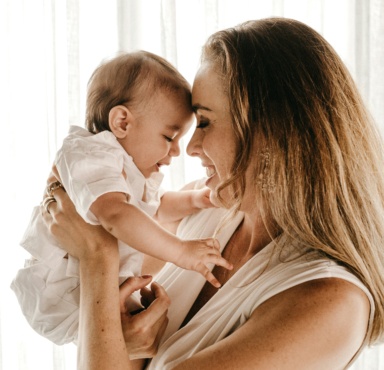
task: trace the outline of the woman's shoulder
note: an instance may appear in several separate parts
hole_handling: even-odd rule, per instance
[[[345,266],[314,249],[308,248],[302,242],[290,242],[289,239],[283,236],[277,244],[286,244],[281,250],[277,247],[272,253],[265,273],[270,275],[267,280],[276,282],[276,290],[280,286],[280,291],[287,290],[296,286],[300,286],[304,287],[314,285],[321,281],[321,287],[323,287],[323,292],[328,293],[328,290],[340,293],[352,293],[357,291],[364,296],[364,300],[369,302],[372,307],[372,311],[374,311],[374,302],[371,293],[361,279]]]
[[[370,304],[366,294],[357,286],[344,279],[335,277],[324,277],[317,279],[305,281],[275,295],[267,300],[254,311],[248,322],[248,329],[257,332],[269,332],[273,338],[271,344],[284,346],[292,353],[300,353],[300,357],[304,363],[311,363],[317,358],[318,363],[329,364],[325,368],[332,364],[337,368],[344,368],[347,363],[351,363],[365,345],[364,339],[366,338],[370,312]]]
[[[366,344],[372,327],[375,308],[374,300],[369,290],[361,280],[351,271],[346,267],[315,250],[306,247],[300,243],[294,243],[287,246],[286,252],[276,254],[270,261],[270,267],[265,270],[265,291],[263,305],[260,299],[251,314],[258,316],[266,309],[271,315],[274,311],[277,318],[280,314],[286,318],[287,322],[281,321],[281,325],[302,325],[303,328],[308,326],[321,335],[342,339],[344,344],[334,342],[334,346],[356,349],[355,359]],[[296,327],[295,333],[300,332],[300,327]],[[335,335],[331,334],[333,330]]]

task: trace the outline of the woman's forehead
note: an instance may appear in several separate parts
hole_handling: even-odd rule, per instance
[[[196,74],[194,82],[192,88],[192,104],[196,112],[197,109],[204,110],[214,110],[214,107],[219,108],[217,107],[222,106],[223,100],[227,98],[224,92],[223,85],[222,81],[217,73],[212,66],[202,66]]]

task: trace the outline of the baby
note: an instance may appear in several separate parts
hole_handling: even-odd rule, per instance
[[[160,187],[163,176],[159,171],[160,167],[171,163],[171,158],[180,154],[179,141],[191,126],[193,121],[190,86],[177,70],[164,59],[148,52],[139,51],[120,55],[100,65],[92,75],[88,85],[86,120],[87,130],[73,125],[54,159],[54,171],[59,181],[49,185],[47,190],[50,197],[44,203],[47,211],[58,187],[63,187],[71,198],[78,212],[88,223],[101,225],[118,239],[120,256],[120,278],[122,283],[128,276],[141,274],[143,253],[200,273],[217,288],[220,284],[211,272],[213,264],[230,269],[231,265],[220,255],[218,242],[214,239],[194,240],[182,240],[165,230],[158,224],[176,221],[203,208],[211,207],[208,189],[173,192],[162,192]],[[12,285],[26,318],[34,329],[57,344],[61,344],[76,340],[78,320],[79,286],[77,261],[60,248],[45,227],[39,207],[35,207],[30,223],[20,244],[33,256],[18,273]],[[60,300],[63,287],[62,282],[73,278],[73,302]],[[41,289],[52,290],[51,294],[41,294]],[[132,301],[132,309],[137,308]]]

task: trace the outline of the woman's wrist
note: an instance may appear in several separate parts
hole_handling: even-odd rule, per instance
[[[111,238],[107,240],[101,239],[86,242],[88,243],[87,247],[81,250],[83,252],[79,257],[80,269],[84,264],[84,268],[91,271],[95,268],[100,271],[106,269],[110,270],[115,269],[119,270],[119,253],[117,245],[117,239]]]
[[[95,266],[100,268],[105,266],[107,268],[112,268],[116,265],[119,268],[119,254],[117,248],[115,250],[106,248],[104,251],[101,250],[93,252],[88,252],[85,254],[83,254],[79,261],[80,266],[84,265],[86,267],[91,270]]]
[[[118,259],[119,257],[117,242],[117,239],[110,234],[104,229],[100,226],[94,226],[92,230],[83,236],[82,245],[78,247],[75,255],[80,261],[85,260],[89,261],[95,259],[97,260],[96,263],[99,263],[110,258]]]
[[[81,288],[79,326],[79,351],[80,355],[79,362],[81,368],[94,369],[98,368],[129,369],[129,360],[121,328],[120,313],[119,282],[119,262],[118,249],[100,243],[96,249],[93,245],[91,249],[86,248],[87,252],[82,254],[79,267]],[[98,352],[94,353],[94,348],[99,348]]]

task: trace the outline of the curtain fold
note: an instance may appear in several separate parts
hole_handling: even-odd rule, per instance
[[[67,49],[68,71],[68,107],[69,115],[68,120],[70,125],[78,125],[82,123],[79,118],[81,113],[80,105],[81,101],[80,96],[80,51],[79,39],[80,27],[80,8],[78,0],[67,0],[67,18],[66,16],[67,24]]]
[[[112,56],[117,52],[144,49],[163,56],[175,65],[191,84],[198,66],[201,48],[209,35],[217,30],[251,19],[261,18],[274,15],[295,18],[308,24],[323,34],[338,52],[351,71],[362,94],[379,126],[384,130],[384,21],[384,0],[267,0],[263,1],[241,0],[111,0],[0,0],[0,110],[3,122],[0,138],[0,165],[4,175],[0,184],[0,200],[3,210],[0,217],[1,232],[3,237],[0,262],[0,370],[18,370],[35,369],[46,370],[67,370],[76,368],[76,347],[72,345],[58,347],[33,332],[22,315],[9,284],[26,256],[19,243],[33,207],[39,204],[53,158],[70,124],[84,125],[86,84],[92,72],[103,59]],[[182,154],[166,172],[165,188],[176,189],[187,182],[204,175],[199,161]],[[384,370],[384,350],[382,346],[366,350],[352,370]],[[192,130],[181,145],[183,152]]]

